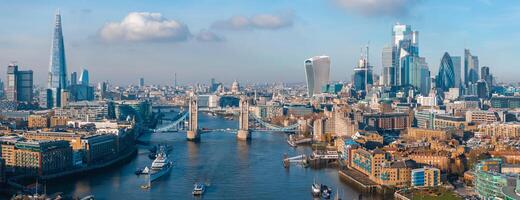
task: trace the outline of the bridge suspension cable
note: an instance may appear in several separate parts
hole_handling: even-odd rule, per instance
[[[157,129],[155,129],[155,132],[164,132],[169,130],[174,127],[176,127],[179,123],[184,122],[184,121],[188,116],[188,112],[185,112],[177,116],[181,116],[178,119],[167,125]]]
[[[275,131],[282,131],[293,132],[297,130],[299,125],[298,123],[297,123],[287,126],[284,127],[272,124],[269,123],[264,121],[258,117],[252,114],[250,114],[251,119],[252,118],[263,126],[264,126],[269,129]]]

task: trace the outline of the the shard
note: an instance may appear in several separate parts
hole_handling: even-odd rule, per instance
[[[64,44],[62,31],[61,16],[58,10],[55,17],[55,25],[53,35],[50,61],[48,83],[48,88],[59,88],[63,89],[66,88],[67,80],[66,74],[67,74],[66,68],[66,64]]]

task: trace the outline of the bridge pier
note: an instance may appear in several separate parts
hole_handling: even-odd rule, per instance
[[[188,132],[187,130],[187,140],[190,141],[199,141],[200,139],[200,134],[198,130],[193,131],[189,130]]]
[[[198,103],[196,97],[191,97],[189,101],[189,125],[186,137],[188,141],[199,141],[200,139],[200,133],[198,127]]]
[[[251,132],[248,130],[238,130],[237,135],[237,139],[240,140],[250,140],[251,138]]]
[[[251,132],[249,129],[249,104],[246,98],[242,98],[240,99],[239,110],[240,110],[239,117],[239,129],[237,133],[237,139],[240,140],[250,140],[251,138]]]

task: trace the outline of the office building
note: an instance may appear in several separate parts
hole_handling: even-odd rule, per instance
[[[64,171],[70,169],[72,165],[72,149],[67,141],[57,140],[59,141],[34,141],[18,142],[14,145],[15,163],[16,171],[34,175],[47,175]]]
[[[355,90],[359,91],[363,90],[367,92],[369,85],[373,85],[373,75],[372,68],[369,64],[368,57],[368,46],[367,49],[364,56],[363,56],[359,59],[358,66],[354,69],[354,73],[352,81]]]
[[[462,83],[462,65],[462,61],[460,56],[450,56],[453,64],[454,73],[455,77],[455,87],[460,88]]]
[[[394,76],[395,84],[398,86],[407,85],[403,80],[403,73],[408,72],[403,67],[401,63],[402,58],[406,56],[419,56],[419,42],[418,38],[419,34],[418,31],[413,31],[410,25],[403,25],[398,23],[393,26],[393,54],[392,59],[395,61],[393,62],[394,68]]]
[[[306,60],[304,64],[306,76],[307,88],[308,92],[307,93],[309,97],[311,97],[316,94],[321,94],[321,87],[329,82],[330,66],[330,58],[327,56],[316,56]]]
[[[470,83],[476,83],[477,80],[479,80],[479,75],[478,77],[479,69],[479,64],[478,57],[471,54],[469,49],[465,49],[464,58],[464,82],[466,86]]]
[[[455,86],[455,72],[453,64],[450,55],[446,52],[445,52],[441,60],[440,66],[439,68],[439,72],[436,78],[436,85],[437,89],[442,91],[444,92],[449,91],[450,88],[454,88]]]
[[[411,186],[414,187],[433,187],[440,186],[441,182],[441,177],[440,179],[441,174],[439,169],[431,167],[422,167],[424,168],[413,169],[411,172]]]
[[[74,85],[78,84],[77,73],[78,72],[72,72],[71,74],[70,85]]]
[[[492,88],[494,84],[494,79],[493,75],[490,72],[490,68],[487,66],[483,66],[481,69],[481,79],[485,81],[487,84],[488,88]]]
[[[8,67],[7,76],[7,89],[6,96],[8,100],[18,102],[24,102],[31,103],[33,100],[33,71],[31,70],[24,71],[18,70],[18,66],[14,64],[10,64]]]
[[[48,88],[66,88],[67,84],[67,77],[65,53],[63,36],[62,31],[61,15],[58,10],[55,17],[55,25],[53,35],[50,65],[49,69]]]
[[[145,84],[144,79],[144,78],[140,78],[139,81],[139,87],[142,87],[140,88],[144,87]]]
[[[83,69],[81,73],[80,78],[79,80],[81,85],[88,86],[89,86],[89,74],[88,70],[84,69]]]
[[[58,107],[61,106],[61,91],[67,87],[67,75],[65,53],[63,36],[62,29],[61,16],[58,10],[55,16],[55,27],[54,27],[52,44],[49,70],[48,83],[48,87],[51,91],[50,96],[48,92],[46,97],[52,99],[52,104],[47,103],[47,105],[50,105],[54,107]]]
[[[394,47],[388,46],[383,48],[382,55],[382,67],[383,71],[382,76],[382,84],[385,86],[391,86],[395,85],[395,64],[394,62],[396,61],[394,52]]]
[[[516,108],[520,108],[520,96],[494,96],[490,98],[491,107],[494,108],[511,108],[509,109]]]
[[[85,161],[88,163],[103,162],[107,160],[113,159],[117,154],[116,138],[115,135],[109,134],[103,134],[101,135],[97,135],[87,136],[81,139],[81,143],[85,152]]]

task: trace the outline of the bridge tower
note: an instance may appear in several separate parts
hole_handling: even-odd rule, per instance
[[[241,98],[240,101],[239,106],[240,110],[239,115],[239,129],[237,133],[237,139],[242,140],[247,140],[251,139],[251,133],[249,127],[249,104],[246,98]]]
[[[200,135],[198,127],[198,102],[196,97],[190,97],[189,102],[189,111],[188,109],[189,115],[189,119],[187,135],[187,140],[193,141],[197,141],[200,140]]]

